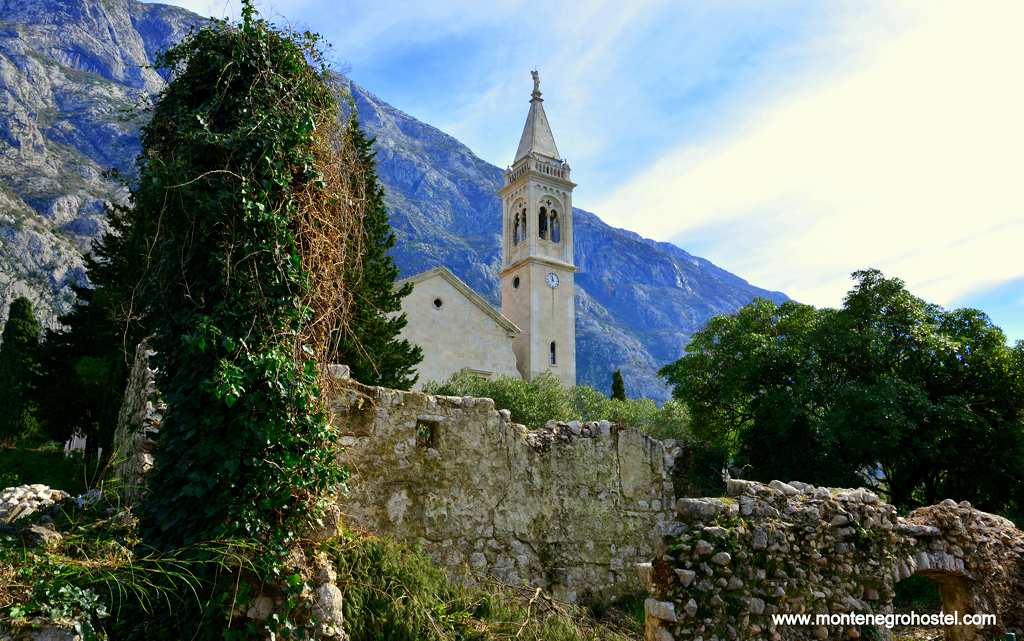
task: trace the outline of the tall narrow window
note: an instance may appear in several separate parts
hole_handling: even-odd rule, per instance
[[[553,340],[550,345],[549,361],[551,365],[556,365],[557,361],[556,348],[556,344]]]
[[[521,235],[520,218],[518,211],[515,215],[512,234],[513,238],[512,241],[514,245],[519,243]]]
[[[548,213],[545,207],[541,207],[539,211],[538,222],[539,228],[538,230],[539,238],[543,239],[547,239],[548,223]]]
[[[550,216],[550,223],[549,227],[550,235],[550,240],[555,243],[560,243],[560,224],[558,215],[556,211],[552,210]]]

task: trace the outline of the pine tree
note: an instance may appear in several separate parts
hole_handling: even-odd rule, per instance
[[[9,440],[32,436],[37,431],[38,425],[36,408],[32,398],[35,379],[39,370],[39,342],[41,327],[34,314],[31,302],[27,298],[19,297],[11,303],[0,346],[0,439]]]
[[[114,206],[107,212],[110,230],[96,243],[85,259],[91,287],[75,287],[77,301],[68,313],[60,317],[60,328],[46,331],[41,354],[41,379],[46,382],[37,386],[41,420],[51,438],[63,441],[75,433],[86,438],[86,459],[93,461],[97,452],[110,453],[116,423],[136,345],[145,334],[138,321],[139,310],[132,308],[136,298],[133,291],[141,281],[146,259],[142,234],[147,233],[152,218],[129,208]]]
[[[348,330],[341,336],[334,361],[349,365],[353,377],[362,383],[400,389],[408,389],[417,381],[416,366],[422,359],[422,349],[398,337],[408,320],[401,310],[401,300],[411,292],[412,284],[394,287],[399,271],[388,251],[394,246],[396,239],[389,222],[383,191],[376,174],[373,141],[361,130],[353,107],[346,132],[354,147],[359,169],[352,178],[362,182],[354,192],[364,194],[366,199],[363,227],[361,274],[348,282],[353,298],[354,307]]]
[[[611,398],[615,400],[620,400],[624,401],[627,399],[625,390],[624,381],[620,370],[616,369],[613,374],[612,381]]]

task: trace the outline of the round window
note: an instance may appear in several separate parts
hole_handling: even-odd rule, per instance
[[[443,304],[443,301],[439,298],[435,298],[433,302],[435,308],[441,308]]]
[[[514,288],[518,288],[520,284],[520,279],[517,275],[512,282]]]

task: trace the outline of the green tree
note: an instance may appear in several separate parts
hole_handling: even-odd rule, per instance
[[[361,263],[358,267],[358,275],[349,275],[347,282],[353,298],[354,308],[347,330],[339,333],[337,351],[331,360],[349,365],[354,378],[363,383],[408,390],[417,380],[415,368],[422,359],[422,349],[399,337],[407,322],[405,314],[401,312],[401,300],[412,291],[412,285],[407,283],[399,287],[394,286],[400,272],[388,252],[395,244],[396,238],[389,222],[383,191],[376,174],[373,141],[361,129],[353,106],[347,126],[347,133],[356,154],[356,169],[350,176],[357,183],[352,190],[365,195],[361,244]]]
[[[613,373],[611,391],[611,399],[622,401],[626,400],[626,395],[624,381],[620,370],[616,369]]]
[[[152,222],[129,208],[114,206],[108,212],[109,231],[94,245],[85,260],[91,286],[76,288],[77,299],[71,310],[60,318],[60,328],[46,331],[42,349],[42,369],[38,395],[41,412],[48,434],[54,439],[64,440],[74,434],[86,439],[86,458],[90,463],[99,463],[96,453],[110,454],[119,411],[136,346],[145,334],[133,305],[136,300],[135,291],[142,277],[147,261],[144,238]],[[90,464],[87,469],[94,470],[98,465]]]
[[[41,328],[35,316],[31,302],[27,298],[18,297],[10,304],[7,321],[4,327],[0,347],[0,440],[17,440],[35,436],[38,429],[37,409],[33,399],[33,388],[39,369],[39,344]]]
[[[966,499],[991,510],[1007,509],[1021,494],[1014,468],[1024,450],[1024,407],[1020,347],[1008,348],[1004,334],[980,311],[968,309],[946,310],[913,296],[899,279],[887,278],[874,269],[854,273],[857,282],[838,310],[821,310],[791,302],[780,305],[760,299],[731,315],[716,317],[690,340],[685,357],[661,370],[674,388],[674,396],[690,405],[695,431],[726,448],[754,479],[782,478],[836,485],[868,484],[887,492],[894,503],[907,507],[948,498]]]

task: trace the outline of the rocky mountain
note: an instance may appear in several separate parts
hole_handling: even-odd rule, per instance
[[[130,178],[138,148],[137,132],[152,97],[166,80],[149,67],[155,53],[177,40],[202,19],[182,8],[124,0],[0,0],[0,300],[4,309],[13,297],[26,294],[37,302],[48,324],[73,301],[71,286],[85,281],[81,255],[104,230],[104,202],[125,198],[126,190],[112,172]],[[765,291],[679,248],[606,225],[593,213],[576,210],[578,380],[607,391],[612,369],[622,368],[630,394],[665,399],[668,393],[655,371],[680,355],[688,336],[713,315],[732,311],[759,295],[784,300],[782,293]],[[405,276],[442,263],[497,305],[501,206],[495,194],[501,183],[501,170],[480,159],[456,139],[392,107],[351,80],[346,80],[365,126],[377,139],[379,170],[399,240],[394,255]]]

